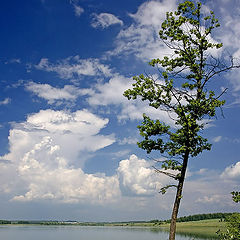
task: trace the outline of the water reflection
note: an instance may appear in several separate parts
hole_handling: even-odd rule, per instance
[[[52,239],[64,240],[125,240],[129,239],[134,240],[168,240],[168,233],[167,229],[156,228],[130,227],[106,227],[100,226],[96,227],[90,226],[50,226],[30,225],[18,225],[14,226],[10,225],[6,226],[1,225],[0,228],[0,239],[9,240],[15,240],[19,239],[30,240],[34,239],[35,240],[54,240]],[[214,239],[214,236],[207,236],[203,234],[178,233],[176,236],[176,240],[207,240]]]
[[[188,240],[192,239],[197,240],[199,239],[204,240],[215,240],[218,238],[217,234],[213,233],[203,232],[202,233],[196,232],[192,233],[186,232],[179,232],[175,235],[178,237],[183,237],[183,239],[188,239]],[[146,231],[150,232],[153,234],[159,235],[161,233],[166,233],[164,234],[168,235],[168,228],[160,228],[142,227],[130,227],[123,226],[125,227],[112,227],[114,228],[119,229],[126,231],[142,231],[140,232]],[[110,228],[112,228],[111,226]]]

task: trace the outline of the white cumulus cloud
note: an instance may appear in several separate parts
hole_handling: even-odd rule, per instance
[[[131,120],[142,119],[143,112],[144,113],[154,119],[159,119],[165,122],[171,126],[174,126],[174,122],[172,119],[173,116],[171,116],[165,111],[153,108],[148,106],[148,102],[144,102],[139,99],[130,101],[125,97],[123,95],[124,91],[132,87],[132,79],[123,76],[118,74],[115,74],[110,78],[108,82],[100,83],[96,84],[91,90],[85,93],[90,96],[86,99],[91,106],[106,106],[111,104],[120,106],[121,110],[117,117],[119,121],[123,121],[129,119]]]
[[[21,201],[44,200],[55,200],[65,202],[84,202],[89,201],[93,203],[101,204],[105,202],[115,200],[119,194],[117,177],[106,177],[103,173],[102,175],[92,174],[85,174],[81,168],[74,168],[67,165],[67,160],[57,155],[60,148],[58,145],[53,146],[51,138],[45,136],[42,141],[34,146],[33,149],[25,154],[18,168],[19,175],[24,181],[29,183],[27,191],[25,194],[15,196],[12,200]]]
[[[94,17],[91,26],[95,28],[106,28],[112,25],[117,24],[123,25],[123,21],[118,18],[114,15],[109,13],[101,13],[99,14],[94,14]]]
[[[82,76],[100,76],[98,75],[110,76],[111,72],[110,68],[106,65],[102,64],[98,59],[81,59],[78,55],[76,56],[67,58],[57,62],[58,63],[50,63],[48,59],[46,58],[42,58],[39,63],[35,66],[37,69],[42,70],[49,72],[54,72],[58,74],[62,79],[71,79],[78,78]]]
[[[162,187],[169,182],[169,178],[163,175],[158,175],[151,166],[150,162],[144,159],[140,159],[135,155],[131,155],[129,159],[124,160],[120,161],[118,169],[118,173],[123,193],[127,195],[151,195],[156,193]]]
[[[71,85],[66,85],[62,88],[60,88],[54,87],[48,84],[40,84],[33,82],[29,82],[29,83],[25,85],[26,90],[27,90],[34,93],[35,94],[39,97],[44,99],[48,101],[48,104],[52,104],[57,103],[61,104],[62,103],[65,101],[69,101],[71,102],[75,101],[80,94],[80,90],[76,87]]]
[[[131,87],[131,79],[125,77],[120,75],[115,75],[107,82],[103,83],[99,83],[94,86],[94,90],[91,94],[90,92],[90,96],[88,99],[89,104],[92,105],[103,105],[105,106],[111,104],[120,104],[129,101],[123,95],[124,91]]]
[[[11,172],[11,179],[8,184],[2,184],[2,191],[12,191],[16,193],[12,200],[19,200],[24,201],[50,199],[66,202],[80,202],[88,200],[93,202],[100,203],[104,201],[113,201],[114,197],[119,194],[117,176],[107,177],[103,174],[86,174],[82,171],[86,158],[87,154],[110,145],[115,142],[114,135],[101,135],[99,131],[107,125],[109,119],[103,119],[85,110],[80,110],[72,113],[63,111],[55,111],[48,109],[28,116],[27,121],[14,125],[9,134],[9,153],[0,158],[10,161],[11,164],[0,163],[1,171],[7,168],[6,172]],[[3,178],[1,182],[6,182]]]
[[[214,195],[210,196],[205,196],[201,198],[199,198],[195,201],[197,202],[210,204],[213,203],[213,204],[220,203],[222,201],[223,197],[224,196],[218,195]]]
[[[221,175],[222,178],[227,179],[240,179],[240,162],[237,162],[237,163],[227,167]]]
[[[140,6],[135,14],[130,14],[134,21],[134,23],[127,28],[120,31],[116,40],[116,48],[111,52],[108,53],[111,55],[116,55],[124,53],[127,54],[133,54],[140,58],[144,60],[148,60],[162,56],[170,53],[169,49],[168,49],[164,43],[159,40],[159,31],[162,23],[165,19],[167,11],[174,11],[177,7],[176,0],[164,0],[162,1],[148,1],[144,3]]]
[[[6,105],[10,103],[11,101],[11,99],[9,98],[5,98],[4,100],[0,101],[0,105]]]

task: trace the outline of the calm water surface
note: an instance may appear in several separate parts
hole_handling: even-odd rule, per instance
[[[3,240],[168,240],[168,233],[154,229],[142,228],[111,227],[96,227],[70,226],[46,226],[18,225],[14,226],[6,225],[2,225],[0,228],[0,239]],[[177,235],[175,240],[207,240],[201,238],[190,236],[183,236]]]

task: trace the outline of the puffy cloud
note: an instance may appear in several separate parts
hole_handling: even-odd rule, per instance
[[[0,158],[11,162],[11,164],[0,163],[1,171],[7,172],[11,172],[11,178],[8,184],[2,184],[2,191],[12,191],[16,193],[12,200],[28,201],[33,200],[53,199],[65,202],[80,202],[88,200],[100,204],[104,201],[113,201],[114,197],[119,194],[117,176],[107,177],[103,174],[85,174],[82,170],[87,154],[110,145],[115,142],[114,135],[105,136],[98,133],[107,125],[109,119],[103,119],[85,110],[80,110],[72,113],[63,111],[55,111],[47,109],[28,116],[27,121],[14,125],[9,134],[9,153]]]
[[[77,5],[74,5],[74,8],[75,14],[77,17],[81,16],[81,15],[84,11],[84,9]]]
[[[240,179],[240,162],[237,162],[237,163],[226,168],[222,174],[221,175],[222,178],[227,179]]]
[[[144,3],[140,6],[135,14],[129,14],[135,22],[126,29],[120,31],[117,38],[116,43],[116,47],[113,52],[109,52],[109,54],[115,55],[123,53],[128,54],[134,54],[141,59],[146,60],[159,57],[170,53],[169,49],[166,46],[163,42],[160,42],[158,33],[162,23],[166,15],[166,11],[171,11],[175,10],[177,6],[175,0],[171,0],[169,1],[166,0],[162,1],[148,1]]]
[[[132,144],[136,145],[138,141],[138,138],[128,137],[127,137],[123,138],[123,139],[118,141],[119,144],[122,145],[129,144],[127,145]]]
[[[175,117],[170,115],[172,114],[165,111],[157,109],[154,108],[149,106],[147,102],[143,102],[140,100],[135,100],[124,105],[121,112],[118,117],[119,120],[122,121],[127,119],[134,120],[139,120],[143,118],[143,113],[144,113],[148,116],[153,119],[159,119],[159,120],[164,122],[172,127],[176,128],[173,118]]]
[[[66,85],[62,88],[55,88],[48,84],[40,84],[33,82],[29,82],[29,83],[25,85],[26,90],[30,91],[37,95],[39,97],[44,99],[48,101],[48,104],[52,104],[56,103],[60,104],[64,102],[62,101],[71,101],[71,102],[75,101],[80,94],[80,90],[76,87],[71,85]]]
[[[134,101],[128,101],[126,97],[123,96],[124,91],[132,87],[132,80],[121,75],[115,74],[108,82],[96,84],[91,90],[86,93],[90,96],[87,99],[88,103],[93,106],[105,106],[113,104],[121,107],[120,113],[117,115],[119,121],[123,121],[127,119],[134,120],[138,119],[142,119],[143,112],[149,116],[154,119],[159,119],[165,122],[171,126],[174,126],[174,122],[172,119],[173,116],[170,116],[167,112],[149,107],[147,102],[144,102],[138,99]]]
[[[120,161],[116,174],[112,176],[107,176],[103,173],[98,173],[90,174],[84,173],[83,168],[85,160],[84,155],[105,147],[113,143],[115,140],[113,136],[103,136],[99,134],[100,130],[108,124],[108,120],[100,118],[86,110],[77,111],[72,113],[61,111],[55,111],[48,109],[28,116],[25,122],[15,124],[10,131],[9,138],[9,153],[1,157],[0,165],[2,182],[0,191],[13,194],[12,201],[48,201],[52,200],[61,202],[72,203],[79,203],[104,204],[108,202],[116,202],[121,196],[121,190],[135,196],[145,196],[156,193],[161,186],[166,183],[165,177],[160,177],[150,167],[151,163],[132,155],[129,159]],[[116,152],[117,157],[128,154],[128,151]]]
[[[181,206],[181,212],[185,214],[195,213],[197,207],[199,212],[204,212],[202,213],[219,211],[224,208],[229,210],[225,211],[234,211],[234,205],[231,200],[230,192],[232,191],[233,187],[229,182],[225,182],[220,176],[220,174],[216,171],[209,170],[205,169],[201,174],[201,172],[194,174],[188,178],[186,180],[184,185],[182,205]]]
[[[240,77],[239,79],[240,70],[238,69],[236,69],[228,73],[226,77],[228,78],[231,84],[232,88],[232,89],[231,93],[234,98],[234,99],[228,106],[232,107],[233,106],[239,106],[240,104]],[[240,49],[239,52],[240,54]],[[239,57],[238,58],[239,60]]]
[[[214,138],[213,137],[213,142],[215,142],[216,143],[221,141],[222,140],[222,136],[218,136]]]
[[[11,99],[9,98],[5,98],[4,100],[0,101],[0,105],[6,105],[10,103],[11,101]]]
[[[74,9],[75,16],[80,17],[84,11],[84,9],[78,5],[78,2],[80,1],[76,0],[70,0],[70,5],[71,3]]]
[[[201,198],[199,198],[195,201],[197,202],[210,204],[211,203],[217,204],[215,203],[220,203],[222,200],[223,199],[221,195],[216,194],[216,195],[209,196],[205,196]]]
[[[60,61],[59,61],[55,64],[48,62],[50,61],[46,58],[42,58],[39,63],[35,66],[37,69],[42,70],[49,72],[56,72],[61,78],[66,79],[78,78],[82,76],[100,76],[98,75],[110,76],[111,74],[109,67],[103,64],[97,59],[82,59],[81,60],[79,56],[75,56],[73,57],[69,57]]]
[[[239,50],[239,39],[240,33],[239,26],[240,28],[239,19],[240,19],[239,15],[240,9],[235,7],[238,3],[238,1],[237,0],[233,0],[234,4],[228,4],[227,2],[223,2],[219,4],[212,3],[217,11],[219,11],[221,18],[221,30],[216,33],[215,33],[219,40],[220,39],[223,43],[225,48],[229,48],[232,50]]]
[[[128,78],[123,77],[125,76],[117,75],[117,74],[111,78],[108,82],[96,84],[94,88],[94,93],[93,91],[88,99],[89,104],[92,105],[102,105],[104,106],[112,104],[121,104],[125,102],[128,102],[126,98],[123,95],[124,91],[129,88],[130,88],[131,84],[131,80]]]
[[[234,97],[235,95],[236,99],[237,97],[239,102],[239,97],[240,85],[240,80],[239,76],[240,70],[238,69],[236,70],[235,70],[231,72],[228,74],[227,75],[229,78],[233,88],[233,93],[232,93]]]
[[[166,16],[166,12],[175,10],[177,6],[176,1],[172,0],[168,1],[164,0],[166,1],[151,1],[143,3],[138,9],[137,13],[133,14],[128,14],[141,26],[152,26],[158,30]]]
[[[239,6],[239,2],[236,0],[232,0],[230,5],[228,1],[221,0],[220,3],[213,2],[209,3],[211,9],[215,9],[218,14],[221,25],[221,30],[214,31],[214,37],[223,43],[223,47],[224,51],[223,52],[225,61],[229,57],[233,57],[235,64],[239,65],[240,53],[240,8],[235,6]],[[227,73],[226,79],[228,79],[232,86],[232,94],[235,99],[232,104],[240,105],[240,100],[239,96],[240,86],[239,69]]]
[[[136,155],[131,155],[129,159],[124,160],[120,161],[118,169],[118,173],[120,180],[122,191],[127,195],[150,195],[154,194],[170,180],[166,176],[162,175],[158,175],[151,167],[151,162],[147,161],[143,159],[139,159]]]
[[[222,174],[215,170],[201,169],[197,172],[192,172],[191,176],[186,179],[184,189],[183,196],[183,200],[181,210],[189,214],[189,212],[194,212],[197,207],[200,212],[209,212],[218,211],[224,208],[228,210],[225,211],[236,211],[236,206],[231,199],[231,195],[230,192],[234,190],[239,188],[240,170],[240,162],[237,162],[236,164],[226,167]]]
[[[10,161],[2,159],[0,161],[0,176],[1,182],[0,189],[0,193],[4,193],[7,194],[13,191],[13,189],[17,188],[18,184],[18,181],[16,181],[16,168],[14,164]]]
[[[63,103],[64,100],[71,101],[75,101],[78,96],[87,95],[87,102],[92,106],[103,106],[116,105],[121,107],[120,113],[118,115],[119,122],[128,119],[134,120],[137,119],[142,119],[142,114],[145,113],[154,119],[159,119],[167,123],[172,126],[175,126],[173,121],[167,112],[161,111],[148,106],[148,103],[140,100],[132,101],[128,101],[126,97],[123,96],[124,91],[132,87],[132,79],[123,76],[112,71],[109,67],[102,64],[99,60],[95,59],[82,60],[77,56],[73,58],[70,57],[54,65],[54,64],[49,63],[48,59],[41,59],[40,63],[36,67],[42,70],[59,73],[60,77],[68,79],[73,78],[76,74],[79,78],[81,75],[96,76],[94,75],[101,76],[102,75],[110,77],[107,82],[100,82],[92,86],[92,88],[79,89],[74,86],[67,85],[62,88],[56,88],[46,84],[39,84],[31,82],[26,85],[26,89],[33,92],[39,96],[47,100],[49,104],[56,103]],[[77,63],[73,65],[72,61]]]
[[[117,204],[119,208],[124,207],[131,197],[136,201],[136,209],[146,207],[150,204],[154,204],[162,210],[169,209],[169,201],[172,201],[173,191],[168,191],[167,195],[161,198],[160,203],[156,204],[157,199],[148,198],[148,196],[156,196],[159,189],[164,186],[171,183],[169,178],[164,175],[155,173],[154,169],[151,168],[152,162],[141,159],[135,155],[131,155],[128,159],[123,160],[119,162],[119,166],[116,170],[116,174],[110,176],[100,173],[88,174],[83,172],[82,167],[76,167],[74,163],[71,159],[74,159],[74,154],[68,155],[64,151],[64,147],[67,152],[78,151],[79,155],[75,155],[75,161],[85,161],[81,159],[82,155],[88,152],[94,151],[105,146],[98,146],[98,148],[87,148],[81,145],[86,141],[86,145],[94,145],[94,140],[99,144],[102,140],[98,140],[99,132],[107,123],[107,119],[101,119],[85,110],[73,113],[68,113],[60,111],[45,110],[29,116],[26,122],[16,125],[10,132],[9,140],[10,148],[10,152],[1,158],[0,165],[0,174],[1,184],[0,191],[5,194],[14,193],[11,201],[49,201],[53,200],[68,203],[85,203],[97,205],[103,205],[107,203]],[[193,213],[198,205],[199,211],[219,211],[218,206],[234,210],[231,201],[229,193],[232,189],[233,185],[229,185],[218,173],[206,169],[198,171],[197,178],[188,177],[185,184],[181,212]],[[230,173],[230,177],[236,179],[239,174],[239,162],[237,164],[226,169],[223,174]],[[59,141],[67,134],[72,135],[65,141]],[[106,140],[110,136],[103,136]],[[80,137],[75,138],[74,133]],[[78,141],[76,145],[74,141]]]
[[[177,8],[178,2],[175,0],[171,0],[169,1],[165,0],[161,1],[154,0],[150,1],[147,1],[140,5],[136,13],[128,15],[135,21],[129,27],[120,31],[115,42],[116,46],[114,50],[108,52],[109,56],[114,55],[126,54],[128,55],[133,54],[137,57],[142,60],[147,61],[154,58],[160,58],[164,56],[173,54],[172,50],[164,44],[164,42],[160,40],[159,35],[159,31],[161,27],[162,22],[166,19],[166,12],[174,12]],[[215,57],[219,56],[220,51],[213,49],[208,52]],[[207,6],[203,6],[203,13],[209,12],[209,8]],[[208,39],[214,43],[218,43],[212,36]],[[218,40],[222,38],[217,37]]]
[[[95,117],[85,112],[85,117],[81,116],[84,126],[80,126],[80,129],[88,128],[85,133],[77,130],[76,125],[83,123],[78,121],[76,116],[57,112],[45,115],[44,111],[40,114],[35,114],[29,117],[26,122],[19,126],[12,129],[9,137],[10,149],[10,153],[2,157],[11,163],[0,162],[1,176],[2,182],[0,190],[5,193],[9,192],[14,193],[11,201],[51,201],[51,200],[68,203],[76,203],[105,204],[108,202],[117,202],[121,197],[121,190],[131,196],[145,196],[155,194],[160,187],[167,183],[166,177],[157,175],[150,167],[151,163],[132,154],[129,159],[120,161],[117,171],[117,175],[107,176],[103,173],[87,174],[83,172],[82,168],[74,166],[70,156],[64,155],[63,147],[67,148],[69,151],[73,150],[70,146],[77,140],[73,137],[63,144],[61,141],[57,141],[57,138],[63,138],[63,135],[56,137],[58,132],[70,131],[75,130],[77,135],[82,135],[85,141],[90,145],[87,138],[88,135],[93,135],[98,132],[95,125],[92,130],[88,125],[95,124],[95,121],[91,122],[87,116],[91,118]],[[80,149],[75,150],[81,153],[81,142],[78,142]],[[95,139],[92,139],[90,144],[94,144]],[[89,151],[94,150],[90,148]]]
[[[128,149],[124,149],[126,150],[122,150],[117,152],[113,152],[112,154],[114,157],[115,158],[123,157],[127,155],[129,155],[130,150]]]
[[[118,18],[112,14],[108,13],[100,13],[99,15],[95,14],[94,15],[93,21],[91,25],[92,27],[97,28],[106,28],[112,25],[117,24],[123,25],[123,21]]]
[[[21,201],[44,200],[54,200],[73,203],[74,202],[90,202],[94,204],[102,204],[109,201],[111,202],[115,200],[119,194],[118,180],[117,180],[116,176],[111,177],[107,177],[103,174],[85,174],[81,168],[74,168],[67,166],[67,162],[63,157],[58,156],[59,146],[53,146],[52,141],[49,137],[45,137],[42,141],[34,146],[33,149],[25,154],[18,168],[19,175],[24,181],[29,183],[27,192],[24,194],[15,196],[12,200]]]
[[[17,58],[12,58],[14,59],[11,59],[5,62],[5,64],[15,64],[13,63],[17,64],[21,64],[21,59]]]

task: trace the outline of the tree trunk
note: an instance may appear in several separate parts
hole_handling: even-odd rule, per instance
[[[172,212],[171,223],[170,225],[169,240],[175,240],[176,228],[176,222],[179,209],[180,203],[182,197],[183,183],[184,183],[187,166],[189,155],[189,151],[187,151],[184,156],[183,167],[182,165],[181,175],[179,179],[179,182],[177,188],[176,196]]]

